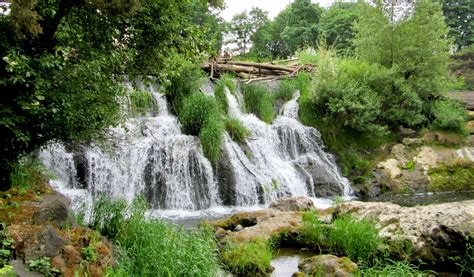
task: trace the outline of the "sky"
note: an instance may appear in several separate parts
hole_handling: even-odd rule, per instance
[[[220,14],[226,21],[230,21],[232,18],[232,16],[245,10],[250,11],[254,7],[258,7],[264,10],[269,12],[269,18],[273,19],[274,17],[290,3],[294,1],[291,0],[225,0],[226,8]],[[313,3],[319,3],[320,6],[327,7],[334,1],[332,0],[312,0]]]

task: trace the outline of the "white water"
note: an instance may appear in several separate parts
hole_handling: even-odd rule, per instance
[[[52,143],[38,155],[57,178],[50,182],[54,187],[70,198],[75,206],[90,202],[93,197],[100,193],[105,193],[108,197],[124,198],[130,201],[138,195],[144,195],[154,210],[151,215],[170,218],[227,214],[237,209],[253,209],[257,206],[266,204],[279,197],[289,195],[304,195],[312,197],[323,197],[339,195],[346,196],[352,193],[348,181],[339,174],[333,158],[323,148],[319,132],[298,122],[298,94],[282,107],[280,114],[270,126],[251,114],[242,113],[237,98],[243,100],[239,91],[236,97],[227,90],[227,97],[229,105],[229,115],[238,119],[252,132],[244,144],[235,143],[226,133],[222,147],[223,158],[220,164],[214,169],[203,154],[199,138],[182,134],[177,118],[169,113],[164,96],[159,93],[156,86],[146,87],[139,81],[136,86],[153,94],[155,105],[146,117],[129,118],[123,126],[109,129],[107,141],[100,145],[77,146],[73,151],[62,144]],[[322,206],[327,206],[327,200],[316,200]]]

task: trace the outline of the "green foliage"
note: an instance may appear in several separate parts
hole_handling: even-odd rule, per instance
[[[265,85],[257,84],[250,84],[242,87],[245,105],[247,111],[254,114],[259,118],[267,123],[271,123],[271,122],[275,116],[275,112],[273,107],[274,99],[269,90]]]
[[[409,277],[430,276],[431,271],[422,271],[416,266],[406,261],[393,261],[389,260],[387,261],[377,261],[374,266],[370,267],[361,268],[360,272],[355,276],[378,276],[385,277],[400,276]]]
[[[247,53],[250,42],[251,37],[262,27],[268,22],[268,12],[264,11],[257,7],[253,7],[251,11],[247,13],[246,11],[239,13],[234,15],[230,23],[229,32],[232,38],[229,42],[237,45],[237,50],[242,57]]]
[[[179,114],[179,118],[182,125],[183,130],[186,134],[198,136],[209,118],[215,116],[216,114],[220,114],[217,102],[213,97],[200,93],[194,93],[184,99],[182,111]]]
[[[237,88],[236,89],[236,84],[232,76],[224,74],[220,78],[217,82],[214,88],[214,95],[220,107],[224,114],[228,114],[228,105],[227,98],[225,92],[225,88],[228,88],[231,93],[235,93]]]
[[[264,240],[255,240],[253,241],[244,243],[230,242],[226,244],[222,250],[221,255],[222,262],[225,269],[235,274],[257,274],[268,273],[270,270],[270,265],[272,257],[272,249]]]
[[[472,22],[472,16],[474,13],[474,4],[469,0],[459,0],[453,1],[445,0],[441,0],[443,13],[445,17],[446,24],[448,25],[450,29],[448,34],[454,41],[455,46],[457,51],[468,47],[474,43],[474,36]]]
[[[163,221],[154,219],[148,220],[144,217],[148,206],[142,198],[135,200],[132,205],[117,209],[111,209],[106,207],[123,207],[124,200],[118,200],[118,204],[109,199],[103,199],[102,207],[107,208],[102,212],[96,212],[96,221],[104,223],[102,230],[117,230],[113,235],[113,240],[120,248],[120,254],[117,267],[109,271],[112,276],[212,276],[217,272],[217,257],[215,251],[216,245],[212,231],[208,228],[191,231],[184,230]],[[115,222],[107,220],[111,218],[121,218]],[[121,222],[117,227],[116,222]],[[106,226],[109,222],[112,226]]]
[[[431,180],[431,189],[435,191],[466,191],[474,189],[474,163],[468,161],[460,160],[447,165],[440,165],[436,168],[430,169],[429,174]]]
[[[225,128],[226,130],[234,141],[242,143],[246,141],[244,140],[250,135],[250,131],[244,126],[240,120],[233,118],[227,118],[225,121]]]
[[[99,231],[103,235],[113,240],[118,236],[120,228],[125,224],[126,220],[125,216],[129,210],[129,206],[125,200],[110,201],[110,199],[104,195],[100,195],[94,199],[88,225],[93,229]]]
[[[434,101],[431,105],[430,112],[434,119],[432,122],[432,127],[460,133],[465,133],[465,125],[467,121],[467,117],[464,106],[458,102],[454,100],[448,99],[442,99]]]
[[[81,250],[82,255],[83,255],[85,260],[89,262],[93,262],[97,261],[98,255],[98,254],[94,248],[90,245],[86,247],[83,247]]]
[[[16,272],[14,270],[13,266],[12,266],[8,264],[3,267],[0,267],[0,276],[10,277],[14,277],[17,276]]]
[[[326,245],[325,240],[328,234],[328,230],[323,222],[319,220],[317,213],[314,211],[308,211],[303,214],[302,220],[303,218],[303,225],[300,231],[298,239],[306,244],[320,248],[324,245]]]
[[[43,181],[41,173],[45,171],[43,164],[39,161],[35,159],[25,156],[20,158],[17,162],[11,165],[11,170],[10,181],[11,187],[16,187],[22,189],[27,189],[35,185],[39,182]],[[39,177],[41,180],[38,180]]]
[[[353,27],[355,22],[360,18],[359,3],[347,2],[335,2],[323,15],[321,22],[322,33],[326,39],[326,44],[333,48],[338,55],[351,55],[354,49],[352,40],[355,38],[356,32]]]
[[[274,99],[279,100],[288,101],[292,99],[294,93],[297,89],[297,85],[299,85],[293,80],[289,79],[285,79],[281,81],[280,82],[277,90],[274,94]]]
[[[52,266],[50,260],[50,258],[46,257],[45,257],[35,260],[29,260],[27,266],[28,270],[38,272],[43,274],[46,276],[60,276],[60,271]]]
[[[199,136],[203,149],[204,154],[211,162],[215,164],[219,161],[221,153],[220,146],[223,140],[223,134],[225,127],[221,115],[217,114],[212,114],[207,119],[203,127],[199,132]]]
[[[0,271],[1,273],[1,269],[7,267],[9,264],[10,258],[12,257],[13,251],[12,245],[14,241],[13,240],[8,232],[7,228],[6,230],[6,225],[2,222],[0,222]]]
[[[139,90],[131,90],[130,92],[129,90],[130,108],[132,116],[143,116],[145,115],[153,108],[154,102],[152,94],[148,92]]]
[[[382,242],[377,230],[372,222],[365,220],[358,220],[349,216],[343,216],[335,219],[333,223],[333,227],[328,235],[328,243],[334,247],[336,251],[348,257],[353,261],[362,262],[370,262],[375,256]]]
[[[405,166],[406,169],[410,171],[414,171],[415,169],[415,165],[414,161],[408,161]]]

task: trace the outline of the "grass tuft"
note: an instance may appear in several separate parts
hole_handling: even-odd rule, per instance
[[[264,240],[255,240],[250,242],[244,243],[230,242],[226,245],[224,247],[221,254],[223,264],[225,269],[235,274],[243,274],[258,273],[263,274],[269,272],[271,260],[272,260],[272,249]]]
[[[221,118],[221,115],[217,114],[213,114],[208,118],[200,132],[199,136],[203,149],[204,154],[211,162],[216,163],[219,161],[221,153],[220,146],[223,140],[224,125]]]
[[[268,87],[260,84],[250,84],[242,87],[244,97],[245,105],[247,111],[254,114],[263,121],[267,123],[271,123],[276,114],[274,110],[274,98],[271,94]]]
[[[153,109],[154,103],[153,97],[151,93],[145,91],[139,90],[134,90],[136,89],[129,91],[130,103],[130,107],[131,115],[134,116],[142,116],[146,115],[149,111]]]
[[[233,118],[227,118],[225,122],[225,127],[226,131],[227,131],[232,139],[233,140],[240,143],[243,143],[248,136],[250,135],[250,131],[244,126],[240,120]]]

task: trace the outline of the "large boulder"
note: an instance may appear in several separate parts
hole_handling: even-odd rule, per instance
[[[298,268],[304,273],[311,276],[332,277],[346,277],[353,276],[358,270],[358,266],[347,257],[339,257],[332,255],[320,255],[309,258],[303,260],[299,263]]]
[[[305,211],[313,209],[315,209],[315,207],[314,203],[310,198],[302,196],[295,196],[291,197],[284,197],[273,201],[269,206],[269,208],[278,210],[283,211]]]
[[[51,224],[58,227],[63,227],[75,225],[75,221],[69,208],[69,200],[63,196],[58,194],[53,195],[45,195],[42,199],[42,204],[38,208],[32,215],[32,221],[34,225]]]
[[[356,201],[339,204],[334,211],[334,215],[350,214],[358,218],[364,218],[374,220],[381,236],[386,239],[391,247],[391,251],[402,255],[406,255],[413,260],[420,259],[429,262],[436,262],[443,261],[448,257],[461,256],[465,253],[467,245],[473,243],[474,233],[474,200],[412,207],[402,207],[396,204],[380,202],[360,202]]]

